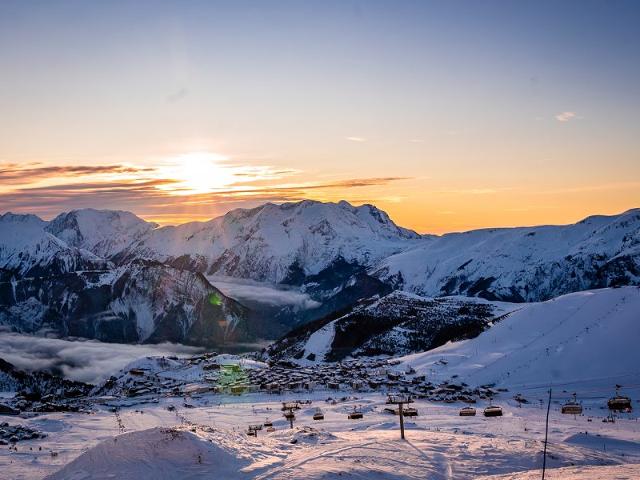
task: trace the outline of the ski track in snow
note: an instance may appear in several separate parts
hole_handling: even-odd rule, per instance
[[[305,350],[302,359],[307,359],[309,355],[315,355],[315,362],[321,362],[325,360],[326,354],[330,351],[335,335],[335,325],[336,319],[316,331],[309,338],[305,345]]]

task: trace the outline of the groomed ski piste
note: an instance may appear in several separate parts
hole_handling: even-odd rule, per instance
[[[73,480],[104,479],[347,479],[541,479],[548,391],[551,395],[545,479],[640,479],[640,348],[640,289],[634,286],[569,294],[546,302],[526,304],[474,339],[448,344],[432,351],[394,359],[388,368],[423,376],[435,383],[450,381],[475,387],[490,385],[496,393],[493,399],[477,399],[475,417],[460,417],[459,411],[466,403],[414,399],[419,416],[405,418],[406,440],[400,440],[398,415],[386,412],[387,390],[360,391],[344,386],[338,390],[290,391],[282,394],[250,393],[239,395],[214,393],[192,388],[189,395],[144,395],[133,398],[108,396],[95,397],[91,413],[48,413],[28,418],[4,417],[1,421],[24,425],[46,433],[48,437],[0,447],[1,478]],[[633,412],[610,415],[606,401],[615,394],[615,384],[622,385],[621,393],[632,398]],[[205,373],[192,367],[181,371],[149,371],[145,373],[197,384]],[[301,401],[292,429],[282,414],[282,402]],[[574,394],[583,408],[582,415],[564,415],[559,410]],[[246,435],[249,425],[263,425],[269,419],[275,431],[259,430],[256,437]],[[487,418],[481,412],[491,403],[502,407],[504,416]],[[235,359],[247,369],[268,368],[263,363]],[[317,407],[323,409],[324,421],[312,420]],[[354,408],[363,413],[363,419],[347,419]],[[133,363],[130,368],[153,363],[143,360]]]

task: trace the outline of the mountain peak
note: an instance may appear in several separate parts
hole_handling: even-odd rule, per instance
[[[71,246],[85,249],[99,256],[109,258],[118,253],[159,226],[155,223],[147,222],[130,212],[114,210],[100,210],[88,208],[74,210],[60,214],[46,226],[46,230],[64,241]]]
[[[7,223],[11,222],[20,223],[29,223],[35,225],[44,225],[46,222],[39,217],[33,214],[18,214],[11,212],[6,212],[0,216],[0,222]]]
[[[169,228],[164,227],[152,231],[128,253],[129,257],[141,256],[162,261],[187,261],[192,266],[196,265],[207,272],[279,283],[290,276],[292,269],[311,275],[318,273],[339,259],[352,263],[368,266],[388,255],[402,251],[420,241],[422,237],[415,232],[397,226],[385,213],[371,205],[354,206],[345,201],[336,203],[305,200],[298,202],[268,203],[252,209],[236,209],[208,222],[187,224]]]

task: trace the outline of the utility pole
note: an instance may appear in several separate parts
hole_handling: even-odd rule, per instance
[[[545,478],[546,464],[546,457],[548,438],[548,430],[549,418],[551,398],[552,391],[550,388],[549,391],[548,404],[546,416],[545,435],[544,446],[543,459],[542,480],[546,479]]]

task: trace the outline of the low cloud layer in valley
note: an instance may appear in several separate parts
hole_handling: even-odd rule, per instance
[[[295,289],[290,289],[279,287],[266,283],[262,283],[245,280],[240,280],[228,277],[208,277],[209,281],[225,295],[235,299],[241,302],[253,302],[275,307],[282,306],[289,306],[299,310],[306,310],[320,307],[320,303],[310,298],[308,294]]]
[[[44,370],[63,375],[67,378],[90,383],[96,383],[107,378],[134,360],[145,356],[170,355],[192,355],[198,353],[200,349],[184,345],[167,343],[154,345],[135,345],[104,343],[91,340],[66,340],[37,336],[33,336],[7,332],[0,332],[0,357],[21,369],[28,370]]]

